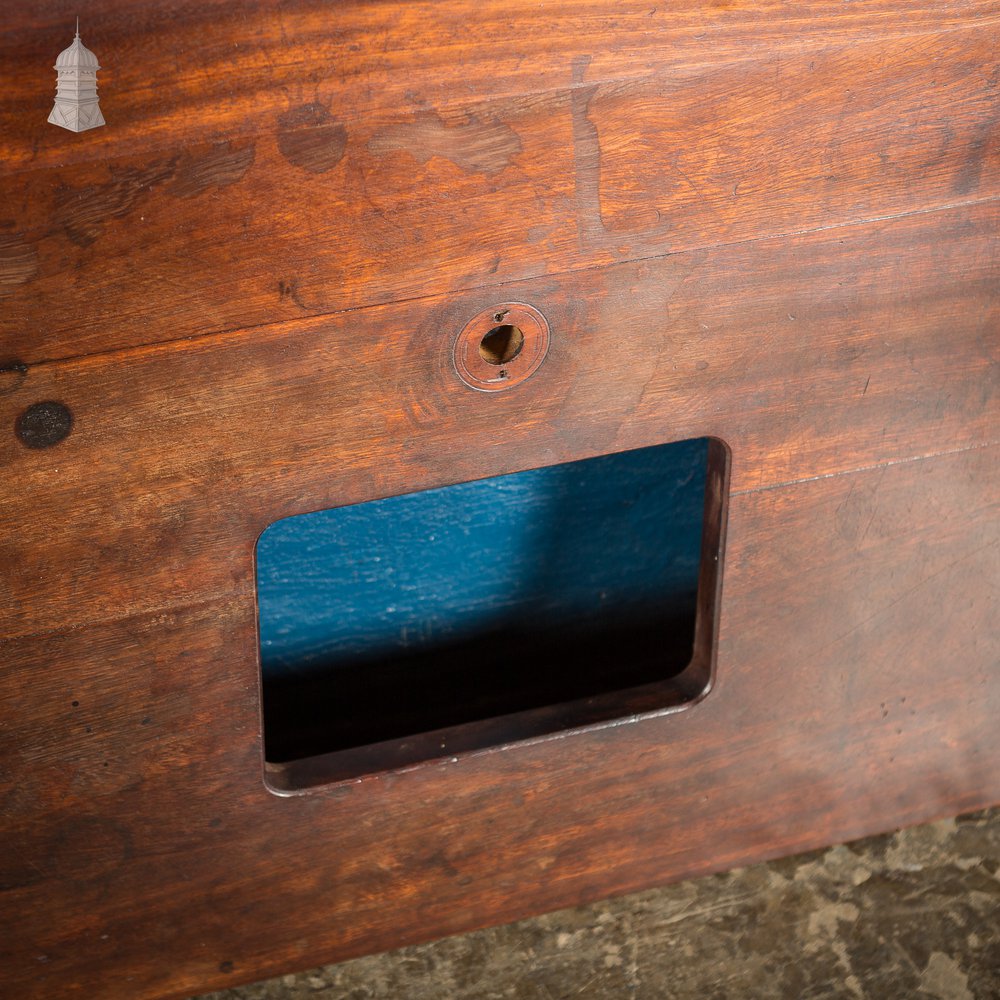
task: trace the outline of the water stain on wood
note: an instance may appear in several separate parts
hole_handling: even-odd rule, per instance
[[[57,193],[54,214],[56,228],[62,230],[72,242],[82,247],[90,246],[100,234],[105,223],[115,218],[121,218],[132,212],[141,198],[152,192],[157,185],[168,184],[165,191],[173,197],[192,198],[212,188],[224,188],[240,181],[255,159],[255,146],[251,143],[237,144],[223,142],[202,153],[187,152],[171,158],[153,161],[144,169],[110,167],[111,179],[104,183],[75,188],[65,187]]]
[[[37,250],[17,236],[11,235],[6,236],[0,235],[0,298],[10,294],[18,287],[30,281],[36,276],[38,269]]]
[[[55,226],[63,231],[72,242],[82,247],[90,246],[100,234],[105,223],[112,219],[126,216],[133,210],[138,200],[154,186],[172,179],[174,174],[174,161],[159,160],[153,162],[146,168],[110,168],[111,180],[106,183],[79,188],[64,188],[57,193],[53,215]]]
[[[216,145],[206,154],[197,157],[185,152],[177,161],[175,180],[167,188],[167,193],[175,197],[188,198],[198,196],[211,188],[222,189],[240,181],[255,160],[255,144],[224,142]]]
[[[290,110],[279,117],[278,148],[284,158],[295,166],[312,173],[324,173],[334,168],[342,158],[346,147],[347,129],[331,115],[328,109],[316,103],[309,103]]]
[[[577,230],[581,246],[590,248],[607,247],[623,252],[616,241],[622,236],[640,236],[645,240],[654,242],[671,231],[672,225],[656,207],[652,208],[653,223],[647,224],[636,219],[608,223],[604,213],[604,204],[602,196],[602,151],[599,130],[592,113],[592,104],[601,89],[599,84],[584,85],[587,70],[592,60],[590,55],[581,55],[574,59],[572,66],[572,88],[570,98],[572,124]],[[678,172],[676,157],[671,167]],[[692,183],[685,177],[687,185]]]
[[[108,817],[93,816],[76,818],[62,823],[54,832],[45,861],[48,870],[60,873],[62,877],[75,884],[98,882],[117,870],[134,855],[132,834],[123,823]]]
[[[591,60],[590,55],[582,55],[575,58],[572,65],[572,78],[571,105],[577,225],[581,245],[591,245],[606,233],[606,227],[602,218],[600,193],[601,155],[599,134],[589,115],[590,104],[597,91],[597,83],[584,87],[584,79]]]
[[[289,300],[305,311],[309,311],[309,308],[303,300],[299,291],[297,278],[292,278],[287,281],[283,279],[279,280],[278,284],[279,298],[282,301]]]
[[[101,31],[121,43],[120,123],[85,140],[46,125],[51,3],[11,5],[0,48],[14,56],[4,103],[2,234],[38,248],[38,275],[0,303],[3,355],[31,365],[19,390],[2,397],[0,503],[3,510],[0,698],[3,702],[0,882],[34,881],[3,907],[0,994],[31,1000],[67,995],[148,1000],[228,984],[218,964],[233,960],[242,979],[312,959],[334,960],[775,854],[1000,800],[1000,655],[989,588],[997,573],[995,410],[1000,179],[988,146],[973,198],[951,190],[982,126],[996,116],[994,0],[870,0],[845,15],[841,0],[761,8],[734,0],[732,16],[695,3],[648,9],[600,0],[585,5],[349,3],[337,7],[306,1],[172,5],[169,26],[138,0],[115,0]],[[665,715],[280,800],[265,789],[262,764],[254,541],[274,519],[709,432],[732,442],[735,482],[716,689],[687,719]],[[515,394],[474,395],[455,379],[450,339],[480,307],[511,297],[543,306],[554,333],[546,368]],[[439,158],[422,168],[390,132],[382,161],[367,148],[375,134],[434,110],[447,126],[469,124],[468,110],[516,128],[525,149],[501,175],[467,174]],[[208,154],[219,140],[279,132],[281,115],[313,100],[321,87],[338,101],[286,122],[282,155],[275,134],[238,185],[188,198],[169,195],[189,152]],[[13,434],[19,413],[44,399],[68,402],[79,423],[62,445],[29,453]],[[923,721],[898,731],[878,708],[905,693]],[[70,243],[53,212],[61,203],[63,220],[102,234],[88,251]],[[126,217],[88,216],[76,190],[91,187]],[[466,886],[433,860],[434,840],[453,845]],[[123,170],[154,171],[167,178],[133,191]],[[318,302],[318,317],[296,316],[293,295]],[[539,248],[525,234],[541,225],[559,227]],[[172,81],[161,101],[124,63],[149,81]],[[591,245],[575,234],[580,213],[589,213]],[[90,816],[123,824],[124,834],[87,824]],[[657,209],[672,223],[666,236],[651,228]],[[626,242],[634,261],[611,263]]]
[[[421,113],[414,121],[387,126],[375,134],[368,144],[369,151],[380,157],[398,151],[406,152],[422,165],[437,157],[448,160],[467,173],[493,176],[506,169],[523,150],[520,136],[508,125],[496,119],[481,120],[472,115],[466,122],[451,125],[434,113]]]
[[[985,122],[980,126],[968,148],[970,154],[955,178],[953,190],[956,195],[966,196],[977,192],[980,186],[984,168],[989,162],[996,166],[1000,160],[1000,120],[994,118]]]

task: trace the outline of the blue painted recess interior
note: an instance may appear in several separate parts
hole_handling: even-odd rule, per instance
[[[262,666],[265,682],[349,668],[504,633],[568,633],[651,616],[693,617],[700,549],[707,456],[706,438],[601,457],[289,518],[272,524],[262,535],[256,548]]]

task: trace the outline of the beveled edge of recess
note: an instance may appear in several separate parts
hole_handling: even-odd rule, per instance
[[[692,658],[680,673],[661,681],[553,705],[549,705],[372,744],[284,762],[268,762],[261,753],[265,787],[278,796],[293,796],[346,784],[358,784],[388,775],[423,769],[476,756],[495,753],[675,713],[698,705],[711,691],[715,681],[717,637],[728,511],[731,452],[726,442],[709,436],[700,560]],[[258,671],[263,695],[259,661],[259,618],[256,620]]]

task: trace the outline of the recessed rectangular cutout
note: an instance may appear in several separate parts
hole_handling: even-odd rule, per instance
[[[728,450],[721,442],[703,437],[282,519],[265,529],[257,544],[257,574],[267,783],[285,793],[629,718],[672,711],[698,700],[711,685],[728,477]]]

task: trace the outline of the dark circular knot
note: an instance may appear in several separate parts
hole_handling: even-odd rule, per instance
[[[43,449],[54,446],[66,438],[71,431],[73,420],[71,412],[64,404],[54,401],[44,401],[33,404],[20,414],[15,425],[16,435],[24,446],[34,449]]]

